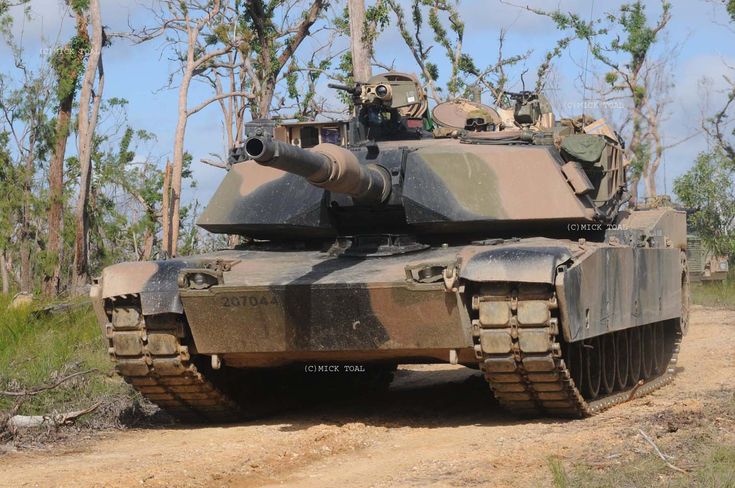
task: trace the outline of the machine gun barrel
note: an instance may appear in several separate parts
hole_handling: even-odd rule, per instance
[[[328,86],[330,88],[345,91],[353,95],[360,95],[361,91],[359,84],[354,86],[344,85],[346,84],[329,83]]]
[[[273,139],[255,136],[247,139],[245,143],[245,151],[248,157],[261,165],[275,168],[304,177],[309,183],[332,192],[343,193],[352,196],[357,203],[372,204],[384,203],[389,198],[391,190],[391,180],[387,170],[375,164],[362,165],[352,151],[333,144],[320,144],[308,150]]]

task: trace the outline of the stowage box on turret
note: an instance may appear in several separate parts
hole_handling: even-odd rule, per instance
[[[543,95],[527,92],[506,94],[515,105],[505,111],[464,99],[437,105],[430,114],[424,90],[412,75],[386,73],[352,87],[337,86],[353,97],[357,111],[351,121],[281,124],[257,120],[247,125],[248,138],[231,152],[231,167],[197,223],[209,232],[243,235],[243,246],[208,254],[142,263],[123,263],[106,268],[91,294],[118,372],[142,394],[176,416],[189,420],[222,421],[260,410],[261,397],[241,394],[263,373],[277,371],[297,377],[325,365],[353,366],[386,385],[397,364],[450,362],[480,369],[497,399],[506,409],[520,414],[583,417],[670,382],[681,339],[687,328],[688,294],[685,214],[669,206],[637,210],[627,196],[622,140],[601,120],[586,118],[555,120]]]

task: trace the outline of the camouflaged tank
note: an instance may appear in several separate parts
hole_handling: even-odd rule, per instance
[[[123,263],[106,268],[91,293],[118,373],[149,399],[176,416],[187,420],[222,421],[265,410],[269,396],[246,393],[269,372],[300,381],[326,373],[387,383],[397,363],[451,363],[480,369],[500,404],[518,414],[583,417],[659,387],[672,379],[680,341],[687,328],[688,292],[685,214],[670,207],[635,209],[628,203],[622,143],[603,121],[585,118],[556,121],[543,96],[527,92],[509,95],[516,107],[503,111],[467,99],[439,105],[429,115],[425,94],[413,76],[387,72],[355,87],[336,86],[353,96],[358,114],[348,122],[320,122],[277,125],[267,120],[248,123],[246,142],[232,151],[231,167],[197,223],[209,232],[244,236],[245,244],[230,250],[153,262]]]

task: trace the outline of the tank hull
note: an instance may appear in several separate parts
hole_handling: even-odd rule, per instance
[[[684,228],[684,215],[667,208],[629,214],[600,241],[539,238],[476,241],[463,245],[438,246],[423,251],[383,257],[353,258],[319,251],[259,249],[225,251],[190,258],[153,263],[128,263],[107,268],[92,295],[120,373],[155,401],[164,404],[178,399],[158,383],[160,379],[181,374],[190,378],[197,359],[216,368],[260,369],[321,364],[380,364],[450,362],[481,368],[496,395],[511,411],[581,416],[613,403],[611,394],[636,387],[621,376],[619,389],[611,388],[603,403],[593,389],[583,396],[582,377],[573,382],[574,347],[582,356],[587,348],[602,351],[602,342],[620,338],[659,347],[644,379],[655,387],[674,370],[667,365],[675,356],[681,335],[686,331],[688,298],[685,256],[681,244]],[[196,386],[203,401],[208,401],[217,389],[217,385]],[[168,336],[152,337],[162,327]],[[160,351],[161,361],[148,360]],[[585,361],[578,369],[590,368]]]
[[[679,317],[681,312],[680,253],[678,249],[615,247],[603,244],[546,239],[524,239],[515,242],[454,247],[395,257],[359,260],[327,256],[319,252],[280,253],[251,251],[226,255],[236,263],[223,276],[223,283],[203,289],[181,289],[179,293],[197,350],[204,354],[270,354],[280,352],[319,353],[325,357],[334,352],[379,352],[376,358],[394,350],[396,359],[404,359],[429,351],[472,348],[467,299],[461,287],[448,288],[440,273],[435,283],[420,283],[407,278],[406,269],[421,269],[435,266],[452,269],[456,265],[461,282],[488,283],[501,282],[524,283],[547,283],[555,288],[560,305],[561,324],[565,339],[571,342],[618,330]],[[188,273],[196,273],[196,268],[187,268]],[[563,265],[563,273],[555,269]]]

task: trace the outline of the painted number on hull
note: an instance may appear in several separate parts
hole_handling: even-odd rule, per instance
[[[222,297],[222,307],[255,307],[267,305],[278,305],[278,302],[275,296],[268,297],[264,296],[242,296],[236,297]]]

